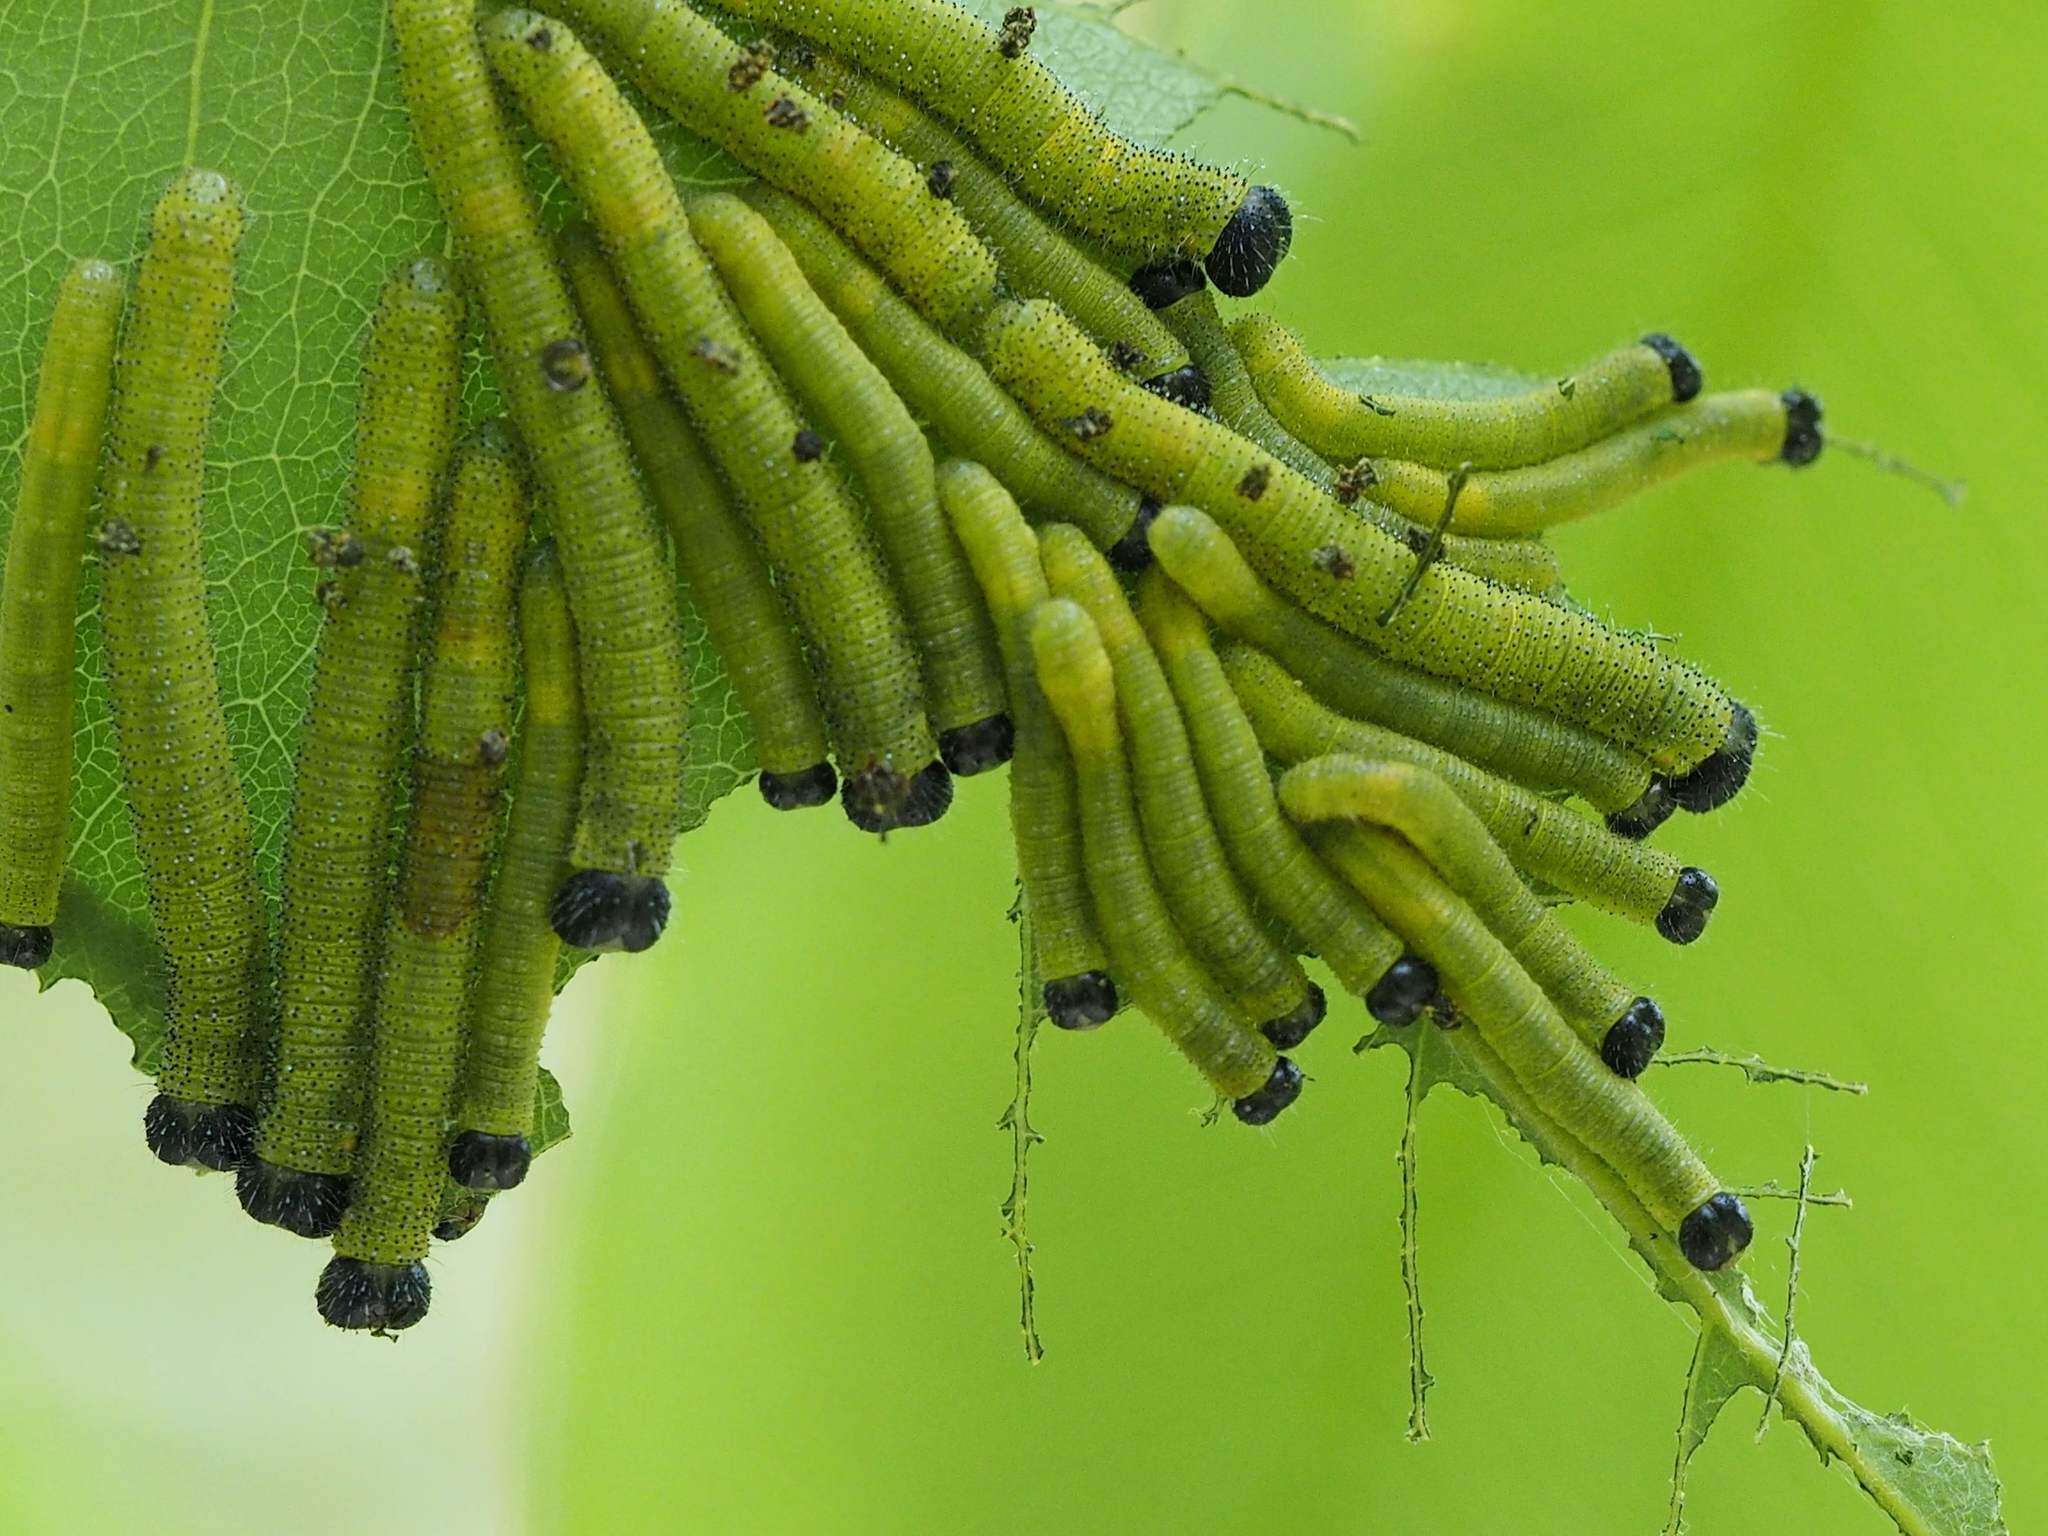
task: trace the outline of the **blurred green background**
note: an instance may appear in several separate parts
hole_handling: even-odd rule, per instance
[[[1045,1362],[1023,1363],[1011,1251],[998,1239],[1015,994],[1010,859],[1001,785],[979,783],[940,827],[878,847],[831,817],[778,819],[741,794],[685,845],[674,937],[645,962],[597,966],[569,995],[552,1048],[580,1129],[471,1239],[437,1257],[435,1317],[396,1347],[324,1333],[307,1305],[318,1256],[146,1163],[134,1130],[147,1090],[75,985],[37,1001],[18,977],[0,985],[13,1068],[0,1082],[0,1532],[782,1532],[1484,1529],[1585,1534],[1659,1529],[1689,1336],[1600,1217],[1467,1101],[1432,1100],[1421,1139],[1434,1443],[1407,1446],[1405,1336],[1395,1251],[1400,1063],[1349,1055],[1360,1011],[1343,1008],[1305,1054],[1313,1089],[1272,1132],[1200,1127],[1201,1088],[1141,1022],[1040,1043],[1032,1208]],[[1649,1081],[1730,1181],[1793,1180],[1806,1141],[1858,1205],[1809,1218],[1799,1322],[1822,1368],[1853,1397],[1995,1445],[2017,1529],[2048,1509],[2039,1199],[2044,856],[2042,427],[2047,15],[2039,5],[1485,0],[1153,0],[1125,24],[1268,89],[1355,117],[1362,147],[1235,102],[1191,135],[1191,146],[1266,168],[1303,214],[1295,255],[1265,299],[1324,351],[1448,356],[1561,369],[1654,326],[1681,336],[1720,383],[1803,383],[1825,396],[1831,426],[1970,480],[1961,511],[1838,453],[1807,474],[1723,470],[1560,538],[1581,598],[1670,635],[1757,706],[1772,734],[1751,790],[1728,811],[1663,835],[1720,878],[1726,898],[1709,939],[1683,954],[1606,922],[1587,925],[1605,955],[1664,1000],[1676,1045],[1713,1044],[1869,1081],[1861,1101],[1689,1069]],[[1754,1446],[1748,1393],[1694,1466],[1691,1529],[1876,1532],[1885,1522],[1784,1425]],[[1763,1296],[1781,1302],[1788,1207],[1766,1208],[1751,1267]]]

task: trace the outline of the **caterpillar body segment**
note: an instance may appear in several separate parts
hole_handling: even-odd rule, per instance
[[[1236,643],[1223,651],[1220,668],[1270,756],[1289,766],[1332,753],[1407,765],[1434,775],[1462,799],[1517,868],[1543,885],[1642,923],[1673,930],[1691,905],[1686,889],[1705,877],[1661,850],[1619,836],[1555,800],[1476,767],[1460,756],[1376,725],[1346,717],[1320,703],[1266,653]]]
[[[1636,1077],[1662,1041],[1663,1019],[1654,1002],[1626,986],[1594,958],[1529,889],[1480,820],[1439,777],[1411,764],[1335,754],[1311,759],[1289,770],[1290,811],[1309,821],[1350,820],[1391,828],[1420,853],[1488,926],[1559,1013],[1620,1076]]]
[[[1158,394],[1197,409],[1209,402],[1208,384],[1186,348],[1131,290],[1013,190],[973,146],[899,94],[830,55],[809,50],[807,60],[790,66],[807,84],[926,171],[928,186],[955,203],[997,259],[1006,286],[1017,295],[1053,299],[1111,355]]]
[[[1290,814],[1314,828],[1313,839],[1321,850],[1405,939],[1436,966],[1448,995],[1539,1107],[1608,1163],[1700,1268],[1719,1267],[1740,1250],[1715,1253],[1694,1238],[1726,1197],[1712,1174],[1640,1088],[1607,1068],[1571,1030],[1526,971],[1462,897],[1415,851],[1390,832],[1347,820],[1321,825],[1321,808],[1300,804],[1284,776],[1279,793]]]
[[[922,665],[928,714],[938,733],[941,758],[956,776],[984,772],[1008,759],[1011,736],[1001,665],[974,578],[938,504],[934,462],[929,444],[905,405],[828,308],[808,286],[799,267],[766,221],[735,196],[716,194],[697,199],[690,209],[691,226],[781,376],[842,449],[862,485],[871,524],[891,567]]]
[[[1805,396],[1753,390],[1707,395],[1653,415],[1581,449],[1527,467],[1477,472],[1464,477],[1456,496],[1450,527],[1478,538],[1520,538],[1599,513],[1681,475],[1719,463],[1784,461],[1797,432],[1810,430],[1817,445],[1817,426],[1798,428],[1793,414]],[[1367,461],[1371,496],[1405,517],[1421,520],[1442,513],[1451,492],[1446,473],[1420,464],[1382,458]],[[1818,447],[1797,463],[1810,463]]]
[[[548,909],[573,833],[577,790],[583,763],[583,719],[571,614],[556,553],[545,543],[529,554],[520,583],[518,617],[525,703],[512,803],[483,921],[477,978],[469,1006],[448,1171],[456,1185],[491,1193],[521,1184],[530,1166],[539,1050],[554,998],[559,941],[549,925]]]
[[[942,503],[980,585],[1004,659],[1015,743],[1010,773],[1010,805],[1020,878],[1047,1015],[1056,1026],[1070,1030],[1097,1027],[1118,1011],[1118,997],[1088,886],[1074,768],[1062,733],[1038,682],[1028,636],[1029,616],[1050,597],[1037,539],[1008,491],[984,466],[956,459],[940,466],[937,477]]]
[[[1068,743],[1076,768],[1087,880],[1117,974],[1128,987],[1132,998],[1248,1123],[1266,1124],[1299,1093],[1299,1070],[1241,1018],[1184,943],[1161,896],[1143,844],[1118,716],[1112,667],[1094,624],[1077,604],[1055,598],[1036,609],[1029,620],[1029,639],[1037,676]]]
[[[1138,613],[1179,704],[1202,786],[1234,868],[1260,902],[1328,964],[1346,990],[1363,999],[1378,1022],[1396,1026],[1411,1024],[1438,990],[1432,971],[1404,948],[1353,890],[1324,865],[1279,808],[1263,749],[1218,660],[1200,613],[1156,567],[1140,577]]]
[[[1534,390],[1501,398],[1466,400],[1356,393],[1331,382],[1292,331],[1270,315],[1246,314],[1232,323],[1228,333],[1257,392],[1276,419],[1325,458],[1339,463],[1386,458],[1447,470],[1468,462],[1482,472],[1534,465],[1580,450],[1665,407],[1693,400],[1700,393],[1703,375],[1689,352],[1669,337],[1657,333]]]
[[[1114,375],[1082,333],[1041,301],[999,308],[984,339],[992,373],[1073,450],[1166,503],[1183,498],[1224,524],[1254,567],[1310,612],[1402,663],[1574,722],[1646,755],[1660,771],[1686,776],[1706,765],[1722,799],[1740,785],[1755,747],[1753,731],[1744,731],[1736,703],[1704,675],[1659,653],[1646,639],[1608,629],[1587,615],[1438,564],[1417,572],[1414,552],[1375,528],[1361,525],[1310,483],[1219,424],[1181,412]]]
[[[1140,146],[1114,133],[1008,33],[999,37],[969,12],[947,0],[728,0],[727,10],[809,38],[907,95],[961,130],[1031,198],[1090,239],[1143,260],[1175,253],[1204,261],[1210,279],[1232,296],[1248,296],[1264,286],[1292,242],[1292,214],[1279,192],[1189,158]]]
[[[466,310],[448,266],[425,257],[402,267],[384,286],[366,344],[348,528],[360,557],[334,571],[320,635],[287,835],[279,958],[280,1018],[251,1162],[237,1173],[237,1192],[251,1216],[310,1238],[329,1235],[341,1217],[359,1136],[376,972],[389,892],[392,814],[412,717],[423,572],[432,561],[438,499],[455,439]]]
[[[1196,286],[1158,311],[1158,317],[1185,348],[1210,385],[1210,405],[1219,420],[1325,490],[1334,492],[1338,476],[1328,461],[1286,428],[1263,401],[1205,286]]]
[[[881,831],[933,821],[950,804],[951,790],[924,707],[924,688],[906,623],[853,502],[831,466],[806,448],[805,427],[691,233],[681,201],[644,126],[603,71],[566,29],[526,13],[505,13],[486,25],[486,44],[494,63],[588,213],[648,342],[759,539],[809,643],[841,778],[843,808],[863,830]]]
[[[73,264],[61,283],[39,369],[34,408],[23,450],[20,488],[8,540],[4,589],[0,589],[0,963],[35,970],[48,960],[54,946],[54,924],[71,828],[77,611],[89,513],[102,453],[125,283],[111,264],[90,258]]]
[[[1105,550],[1142,540],[1144,509],[1139,493],[1100,474],[1054,444],[972,355],[946,340],[806,206],[758,183],[741,195],[771,223],[816,290],[899,394],[952,450],[986,466],[1036,519],[1074,522]]]
[[[385,939],[374,1021],[366,1130],[354,1172],[350,1201],[334,1237],[335,1256],[322,1276],[315,1297],[323,1319],[337,1328],[397,1331],[424,1317],[431,1290],[422,1262],[441,1214],[448,1167],[448,1126],[461,1065],[463,1024],[482,919],[484,890],[499,823],[516,688],[516,591],[529,522],[523,466],[516,446],[499,423],[487,423],[463,442],[452,474],[434,609],[421,680],[421,718],[408,829]]]
[[[592,230],[576,223],[560,234],[556,246],[595,350],[598,370],[616,407],[653,501],[668,526],[678,565],[738,699],[753,724],[761,794],[776,809],[795,810],[828,803],[839,790],[816,693],[799,641],[761,553],[681,409],[672,398]]]
[[[1169,913],[1190,948],[1233,999],[1240,1011],[1283,1049],[1299,1043],[1322,1017],[1322,998],[1289,952],[1274,940],[1251,909],[1228,860],[1204,796],[1180,710],[1160,664],[1106,559],[1071,525],[1054,524],[1041,532],[1042,557],[1051,594],[1077,602],[1092,619],[1111,662],[1115,694],[1145,846]]]
[[[1535,710],[1395,664],[1288,603],[1257,577],[1235,544],[1215,521],[1191,507],[1167,507],[1151,525],[1151,546],[1162,568],[1222,630],[1269,654],[1323,702],[1340,712],[1428,742],[1536,791],[1570,790],[1602,813],[1627,814],[1657,797],[1656,779],[1644,759],[1585,729],[1567,724]]]
[[[997,263],[956,208],[934,195],[919,169],[833,106],[776,71],[763,55],[744,48],[706,17],[673,0],[559,0],[557,8],[568,21],[604,39],[654,101],[690,130],[721,145],[752,171],[813,207],[881,269],[910,301],[947,334],[968,336],[997,297]],[[563,29],[532,14],[514,12],[490,24],[500,36],[519,33],[525,46],[539,47],[551,27],[559,38]]]
[[[157,204],[116,361],[114,401],[101,480],[104,654],[117,753],[167,980],[167,1031],[145,1130],[151,1149],[166,1163],[225,1170],[248,1156],[260,1071],[257,1044],[264,1023],[266,915],[255,878],[253,829],[231,751],[206,611],[202,523],[203,469],[209,422],[222,373],[236,257],[246,224],[240,192],[217,173],[192,169],[176,177]]]
[[[603,390],[587,387],[588,370],[570,366],[581,343],[574,306],[550,254],[520,148],[500,107],[476,28],[474,0],[392,0],[391,14],[406,105],[423,158],[482,312],[507,410],[531,456],[536,478],[555,516],[555,532],[577,621],[589,751],[570,876],[558,893],[553,920],[566,943],[642,950],[657,939],[670,910],[665,876],[682,819],[688,691],[674,581],[635,477],[631,456]]]

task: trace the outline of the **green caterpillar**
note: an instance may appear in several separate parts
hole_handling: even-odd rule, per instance
[[[1073,527],[1056,523],[1041,532],[1042,558],[1051,595],[1076,601],[1093,621],[1111,661],[1118,712],[1128,750],[1144,844],[1169,913],[1187,944],[1239,1007],[1282,1050],[1298,1045],[1322,1021],[1326,1000],[1291,955],[1274,940],[1253,913],[1224,852],[1191,755],[1187,730],[1160,664],[1104,557]]]
[[[1047,1015],[1057,1027],[1073,1030],[1097,1027],[1115,1014],[1119,1004],[1087,884],[1073,766],[1062,734],[1038,682],[1028,639],[1029,615],[1050,597],[1037,539],[1008,491],[982,465],[955,460],[939,467],[938,482],[942,503],[978,580],[1000,644],[1015,731],[1009,800],[1024,904],[1030,920],[1035,966]]]
[[[1204,260],[1210,279],[1230,296],[1246,297],[1264,286],[1292,243],[1292,212],[1279,192],[1180,155],[1143,147],[1115,134],[1027,51],[1030,11],[1012,13],[1021,25],[998,36],[968,11],[945,0],[725,0],[726,10],[809,38],[905,93],[960,129],[1028,195],[1092,240],[1143,259],[1174,253]]]
[[[34,409],[24,448],[20,491],[9,535],[4,593],[0,593],[0,963],[34,971],[50,958],[71,819],[75,645],[78,598],[87,521],[102,450],[124,286],[120,273],[103,260],[74,263],[62,282],[40,366]]]
[[[1052,306],[1038,301],[999,308],[984,341],[991,372],[1074,451],[1163,501],[1186,500],[1222,523],[1258,570],[1311,612],[1402,663],[1571,720],[1642,753],[1671,777],[1671,794],[1686,809],[1709,810],[1730,799],[1746,779],[1758,737],[1754,718],[1701,673],[1663,656],[1645,639],[1610,630],[1589,616],[1439,564],[1417,572],[1415,553],[1378,529],[1359,524],[1313,485],[1217,423],[1180,411],[1117,376],[1082,334]]]
[[[421,717],[409,825],[393,911],[387,925],[375,1014],[366,1132],[354,1172],[351,1201],[334,1236],[335,1253],[316,1286],[316,1304],[324,1320],[338,1328],[398,1331],[425,1317],[432,1289],[422,1261],[441,1213],[448,1171],[447,1132],[462,1054],[465,1005],[481,927],[484,888],[498,828],[517,674],[516,585],[528,528],[527,502],[517,447],[499,423],[487,423],[462,444],[453,472],[431,630],[421,680]]]
[[[359,1137],[369,1021],[389,889],[392,814],[404,751],[410,739],[422,577],[436,528],[436,505],[456,434],[466,310],[446,264],[428,257],[408,264],[387,281],[370,324],[355,433],[355,462],[347,537],[353,554],[332,575],[297,768],[286,849],[279,973],[281,1012],[252,1160],[237,1173],[237,1194],[250,1216],[308,1237],[329,1236],[341,1218]]]
[[[266,916],[255,878],[253,831],[230,747],[207,616],[201,528],[204,459],[211,411],[218,394],[245,210],[238,189],[217,173],[192,169],[176,177],[157,205],[118,355],[101,495],[108,518],[101,531],[104,654],[118,757],[168,984],[166,1035],[145,1131],[151,1150],[166,1163],[224,1170],[240,1165],[250,1150],[260,1066],[254,1046],[263,1025]]]
[[[1716,463],[1777,460],[1800,466],[1811,462],[1819,455],[1821,407],[1813,397],[1795,389],[1782,395],[1756,390],[1709,395],[1656,414],[1583,448],[1528,467],[1475,473],[1462,478],[1450,526],[1485,539],[1521,537],[1601,512],[1672,478]],[[1418,519],[1442,513],[1450,493],[1449,478],[1439,469],[1388,459],[1372,459],[1363,466],[1373,497],[1403,516]]]
[[[559,9],[567,20],[608,44],[652,99],[688,129],[722,146],[756,174],[807,202],[873,260],[923,313],[948,334],[969,336],[997,297],[997,263],[956,208],[933,194],[920,170],[842,113],[774,70],[767,54],[745,49],[708,19],[682,5],[658,0],[562,0]],[[523,35],[533,41],[550,23],[530,12],[510,12],[490,24],[496,36]]]
[[[1331,383],[1293,332],[1269,315],[1245,314],[1232,324],[1228,334],[1260,399],[1278,420],[1324,458],[1345,464],[1365,457],[1401,459],[1446,470],[1468,462],[1477,470],[1501,470],[1537,464],[1581,449],[1664,407],[1693,400],[1702,390],[1703,373],[1689,352],[1667,335],[1655,334],[1540,388],[1502,398],[1466,400],[1356,393]]]
[[[1369,723],[1351,720],[1319,703],[1265,653],[1236,644],[1223,652],[1222,669],[1257,732],[1262,748],[1288,766],[1331,753],[1402,763],[1433,773],[1463,800],[1517,867],[1542,884],[1639,922],[1651,923],[1671,942],[1688,943],[1702,935],[1716,899],[1711,878],[1658,849],[1623,838],[1556,801],[1476,767],[1459,756]]]
[[[1610,825],[1638,836],[1656,828],[1675,807],[1644,759],[1585,730],[1533,710],[1396,665],[1288,604],[1257,578],[1233,542],[1213,520],[1192,508],[1169,507],[1151,528],[1151,544],[1161,566],[1226,633],[1271,655],[1318,698],[1343,713],[1427,742],[1537,791],[1570,791],[1609,816]]]
[[[883,372],[902,397],[952,449],[983,464],[1039,519],[1073,522],[1122,563],[1145,560],[1144,528],[1152,512],[1136,491],[1109,479],[1062,451],[990,377],[981,363],[937,333],[817,216],[788,196],[756,184],[742,195],[769,221],[798,262],[812,288],[830,305],[864,352]]]
[[[1224,330],[1211,299],[1196,273],[1191,287],[1154,274],[1133,279],[1140,284],[1164,284],[1162,295],[1171,297],[1160,315],[1187,345],[1213,388],[1212,407],[1218,420],[1373,523],[1417,549],[1424,548],[1445,507],[1442,498],[1424,519],[1399,516],[1363,494],[1368,488],[1358,473],[1337,474],[1321,457],[1285,429],[1260,400],[1242,360]],[[1474,538],[1447,533],[1442,537],[1440,559],[1506,586],[1550,596],[1560,592],[1563,582],[1558,554],[1538,539]]]
[[[1393,830],[1422,855],[1474,910],[1561,1015],[1618,1075],[1636,1078],[1663,1042],[1665,1021],[1656,1004],[1619,981],[1585,949],[1529,889],[1477,816],[1430,770],[1410,764],[1337,754],[1312,758],[1290,770],[1296,807],[1313,807],[1323,816],[1344,815]]]
[[[668,524],[678,564],[735,691],[753,726],[761,796],[776,810],[794,810],[826,804],[839,788],[829,757],[825,729],[803,652],[761,554],[691,427],[663,384],[657,362],[641,336],[592,230],[579,223],[563,230],[556,247],[595,348],[597,365],[641,467],[651,496]]]
[[[843,781],[842,806],[859,827],[873,831],[926,824],[945,812],[953,792],[923,707],[924,692],[916,655],[884,569],[843,486],[822,459],[692,235],[677,193],[645,128],[592,57],[565,28],[526,12],[507,12],[487,24],[486,48],[505,82],[552,151],[554,162],[584,204],[657,357],[763,544],[811,646]]]
[[[1167,284],[1165,294],[1174,295],[1158,314],[1183,339],[1208,382],[1217,419],[1344,504],[1413,547],[1421,547],[1444,515],[1444,501],[1424,518],[1397,517],[1373,500],[1366,500],[1364,480],[1358,473],[1336,473],[1302,440],[1284,428],[1260,398],[1205,288],[1198,282],[1187,288]],[[1467,539],[1447,532],[1442,541],[1442,560],[1499,584],[1550,597],[1566,585],[1556,552],[1538,539]]]
[[[922,167],[933,190],[954,202],[996,257],[1008,288],[1019,296],[1051,298],[1088,331],[1119,365],[1164,397],[1198,411],[1209,404],[1210,389],[1201,369],[1191,363],[1188,351],[1133,292],[1021,197],[968,143],[901,96],[832,56],[801,48],[787,50],[790,69],[831,102]]]
[[[1717,1181],[1639,1088],[1605,1068],[1565,1024],[1542,992],[1467,904],[1414,852],[1389,833],[1346,821],[1317,831],[1317,846],[1399,932],[1436,965],[1452,1000],[1536,1103],[1615,1170],[1660,1224],[1675,1233],[1686,1259],[1701,1270],[1721,1269],[1743,1251],[1753,1231],[1740,1199],[1718,1187]],[[1291,816],[1312,824],[1326,819],[1325,807],[1305,802],[1295,782],[1283,777],[1280,794]],[[1341,805],[1330,813],[1348,818]]]
[[[525,704],[512,806],[486,908],[475,988],[469,1006],[462,1071],[447,1166],[454,1183],[475,1191],[501,1191],[521,1184],[529,1171],[540,1044],[554,998],[559,944],[546,912],[572,836],[583,757],[583,722],[572,619],[556,552],[545,543],[529,554],[520,588],[518,617]]]
[[[658,938],[670,912],[665,876],[682,819],[688,686],[673,579],[636,482],[631,457],[603,391],[579,386],[579,369],[560,365],[580,347],[574,308],[548,248],[519,147],[498,104],[475,28],[474,0],[392,0],[391,13],[405,100],[427,169],[482,309],[506,405],[557,520],[555,529],[577,623],[590,746],[570,875],[557,895],[551,918],[565,942],[584,947],[646,948]]]
[[[1180,705],[1201,782],[1234,866],[1259,900],[1330,966],[1346,989],[1363,999],[1376,1021],[1392,1026],[1410,1025],[1439,993],[1438,979],[1428,963],[1408,953],[1357,895],[1325,866],[1280,811],[1261,746],[1212,648],[1200,612],[1156,567],[1140,577],[1138,614]]]
[[[1297,1099],[1303,1082],[1299,1068],[1242,1020],[1182,941],[1159,891],[1142,841],[1118,719],[1111,663],[1092,620],[1078,604],[1055,598],[1039,606],[1029,618],[1028,633],[1036,674],[1069,745],[1077,775],[1086,873],[1095,908],[1117,971],[1127,981],[1133,1000],[1226,1098],[1240,1121],[1258,1126],[1269,1122]]]
[[[893,573],[923,667],[928,714],[937,730],[941,761],[956,776],[983,773],[1010,759],[1013,725],[1007,712],[1001,664],[972,573],[939,507],[932,450],[909,410],[802,276],[801,270],[766,221],[738,198],[720,193],[697,199],[690,207],[690,227],[721,274],[727,290],[785,380],[846,453],[863,489],[870,519]]]

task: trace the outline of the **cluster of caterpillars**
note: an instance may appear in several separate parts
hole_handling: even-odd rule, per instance
[[[1142,1010],[1249,1125],[1270,1123],[1303,1089],[1292,1057],[1327,1008],[1300,958],[1317,956],[1385,1028],[1472,1026],[1534,1104],[1614,1169],[1698,1268],[1719,1269],[1749,1242],[1750,1218],[1633,1082],[1664,1041],[1663,1013],[1593,958],[1550,909],[1573,898],[1692,942],[1719,899],[1713,880],[1645,841],[1675,810],[1712,811],[1743,786],[1758,742],[1756,718],[1706,676],[1572,604],[1543,530],[1722,459],[1806,464],[1820,449],[1818,405],[1803,392],[1705,394],[1694,358],[1659,334],[1530,393],[1467,401],[1348,392],[1264,314],[1223,322],[1209,292],[1256,293],[1290,246],[1289,206],[1272,188],[1116,137],[1034,57],[1028,8],[992,30],[947,0],[752,0],[727,7],[769,32],[743,41],[711,14],[658,0],[561,0],[559,18],[453,0],[391,0],[404,95],[460,261],[411,261],[386,283],[366,341],[350,522],[311,539],[322,620],[274,937],[229,744],[205,610],[201,468],[226,339],[243,205],[225,177],[187,171],[159,203],[130,301],[107,263],[81,262],[62,291],[43,366],[0,622],[0,939],[12,964],[47,961],[68,832],[74,623],[80,550],[96,542],[116,743],[170,988],[149,1145],[167,1163],[232,1172],[252,1217],[335,1244],[316,1297],[330,1324],[397,1331],[426,1314],[428,1242],[457,1236],[530,1165],[538,1055],[562,948],[643,950],[660,936],[681,806],[687,698],[676,589],[693,601],[755,730],[762,796],[781,811],[839,802],[856,827],[885,835],[935,821],[961,778],[1008,763],[1020,877],[1047,1017],[1069,1031]],[[604,63],[760,178],[742,191],[685,196]],[[461,361],[471,310],[480,312],[508,418],[460,430]],[[583,219],[550,235],[527,177],[511,110],[536,130]]]

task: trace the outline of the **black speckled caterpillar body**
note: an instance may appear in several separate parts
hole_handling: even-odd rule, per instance
[[[224,361],[236,257],[246,224],[240,192],[218,173],[190,170],[176,179],[157,205],[120,348],[101,491],[107,518],[101,532],[105,658],[120,765],[168,981],[167,1034],[145,1129],[152,1149],[165,1162],[225,1170],[240,1163],[249,1150],[260,1069],[255,1043],[264,1023],[266,919],[255,876],[253,831],[229,741],[207,615],[201,530],[203,470],[209,424]]]

